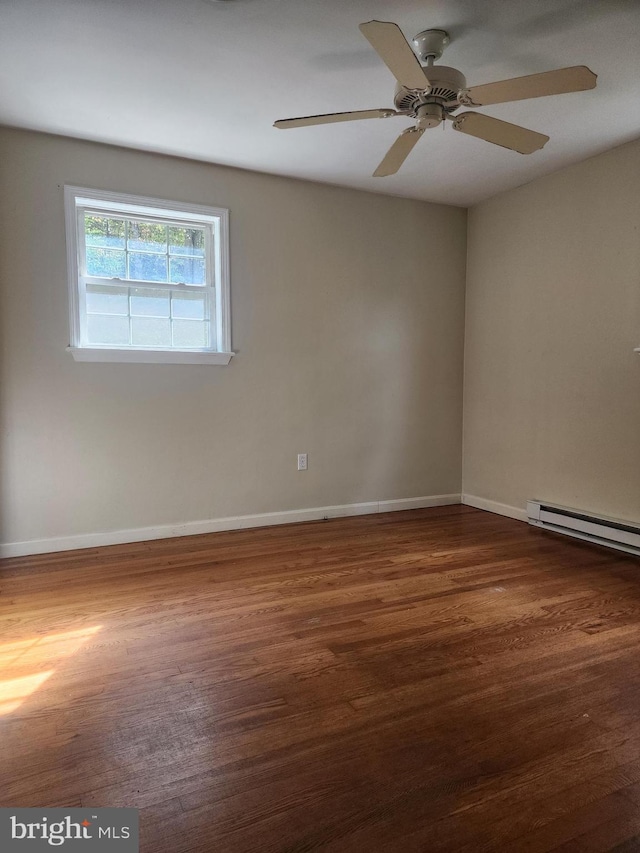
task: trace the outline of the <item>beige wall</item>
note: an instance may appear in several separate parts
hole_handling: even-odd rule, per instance
[[[452,493],[460,491],[461,397],[466,211],[312,184],[27,132],[0,129],[0,257],[2,360],[1,507],[4,542],[11,542],[299,508]],[[64,183],[230,207],[234,359],[228,367],[75,363],[64,350],[69,341],[63,199]],[[296,472],[296,453],[309,453],[309,471]]]
[[[640,356],[632,351],[640,345],[640,142],[632,143],[499,196],[472,209],[469,216],[465,367],[464,448],[463,492],[523,509],[527,499],[536,498],[632,520],[640,521]]]

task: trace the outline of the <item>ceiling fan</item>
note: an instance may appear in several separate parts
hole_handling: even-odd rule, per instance
[[[546,135],[485,115],[469,111],[453,114],[460,107],[476,107],[591,89],[596,86],[596,76],[587,66],[575,66],[467,88],[465,77],[455,68],[434,65],[450,41],[447,31],[431,28],[418,34],[413,40],[418,56],[414,52],[396,23],[373,21],[361,24],[359,28],[397,80],[393,108],[386,108],[301,117],[276,121],[274,127],[283,129],[337,122],[397,116],[416,118],[416,125],[403,131],[391,147],[373,174],[376,178],[395,174],[425,131],[449,120],[455,130],[526,155],[543,147],[550,138]]]

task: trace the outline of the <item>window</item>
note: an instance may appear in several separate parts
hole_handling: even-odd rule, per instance
[[[228,235],[228,210],[70,187],[65,187],[65,193],[70,299],[71,340],[70,352],[79,361],[120,361],[228,364],[233,354],[230,350]]]

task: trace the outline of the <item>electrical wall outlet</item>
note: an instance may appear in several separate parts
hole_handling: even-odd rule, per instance
[[[308,459],[306,453],[302,453],[297,455],[297,467],[298,471],[307,470],[308,466]]]

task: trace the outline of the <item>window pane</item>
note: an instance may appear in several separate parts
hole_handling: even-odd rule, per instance
[[[173,332],[173,343],[174,347],[194,347],[203,348],[208,345],[207,338],[207,334],[209,323],[205,322],[189,320],[174,320],[172,324]]]
[[[177,255],[186,255],[204,257],[204,230],[195,228],[186,228],[169,226],[169,253]]]
[[[125,252],[121,250],[106,249],[87,247],[86,256],[87,274],[91,276],[95,276],[111,278],[115,277],[122,278],[126,278],[126,265]]]
[[[205,296],[195,293],[181,293],[173,291],[171,301],[171,307],[172,317],[183,319],[205,319]]]
[[[143,288],[131,288],[131,315],[144,316],[169,317],[169,292],[161,289]]]
[[[96,344],[129,345],[129,321],[127,317],[92,314],[87,316],[87,330],[88,342],[91,344]]]
[[[86,292],[86,309],[88,314],[100,314],[127,315],[129,310],[128,305],[128,288],[124,287],[114,287],[98,285],[87,285]]]
[[[128,222],[128,248],[131,250],[166,253],[167,249],[167,226],[159,224],[140,222]]]
[[[134,345],[152,347],[171,347],[171,336],[170,323],[169,319],[161,319],[132,317],[131,321],[132,331],[132,341]]]
[[[140,279],[150,281],[167,281],[167,260],[166,255],[161,255],[142,253],[132,253],[128,254],[129,262],[129,279]]]
[[[180,283],[201,285],[205,285],[205,263],[203,259],[188,257],[170,257],[170,281],[173,283]]]
[[[125,220],[85,213],[85,238],[87,246],[119,248],[124,248],[125,244]]]

